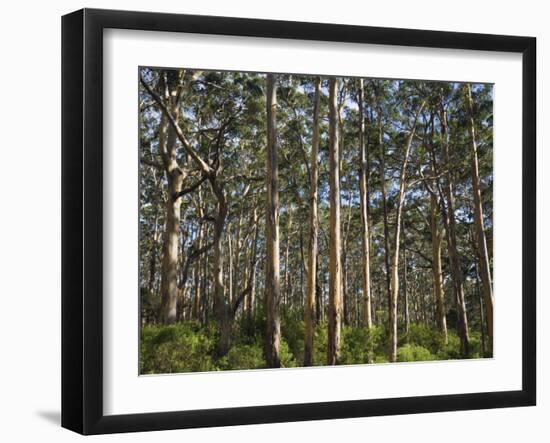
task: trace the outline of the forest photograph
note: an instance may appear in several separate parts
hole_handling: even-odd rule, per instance
[[[195,372],[493,358],[493,84],[349,77],[304,74],[269,73],[142,67],[138,68],[139,143],[139,373],[143,375]]]

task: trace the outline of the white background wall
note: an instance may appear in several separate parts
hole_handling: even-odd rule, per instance
[[[12,0],[2,5],[0,68],[0,206],[0,349],[0,440],[7,442],[32,441],[63,442],[76,441],[84,438],[59,427],[60,403],[60,52],[60,15],[82,7],[128,9],[366,25],[537,36],[538,40],[538,71],[539,227],[549,222],[550,203],[542,196],[550,194],[549,180],[542,177],[543,169],[550,170],[550,155],[542,156],[544,123],[550,119],[550,94],[542,85],[543,73],[549,73],[550,41],[549,14],[543,2],[533,0],[489,2],[462,0],[451,2],[421,0],[377,1],[279,0],[268,5],[261,2],[210,0],[177,3],[164,0],[72,1],[29,2]],[[550,327],[541,314],[550,308],[550,303],[543,296],[550,288],[547,268],[550,264],[548,235],[539,230],[538,407],[371,418],[120,435],[95,437],[94,441],[162,442],[188,440],[239,442],[257,441],[278,442],[302,439],[319,441],[372,440],[419,442],[510,441],[547,442],[550,436],[550,384],[548,380]]]

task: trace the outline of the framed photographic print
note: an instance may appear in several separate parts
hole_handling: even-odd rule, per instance
[[[92,434],[535,405],[536,397],[536,317],[535,38],[231,18],[85,9],[62,17],[63,186],[62,426],[84,434]]]

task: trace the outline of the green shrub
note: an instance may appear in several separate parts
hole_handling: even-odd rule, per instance
[[[211,356],[215,343],[214,336],[209,334],[211,331],[208,327],[201,331],[194,323],[183,323],[169,326],[144,326],[142,329],[140,347],[140,373],[145,374],[173,373],[194,371],[198,372],[215,370],[215,366]]]
[[[219,369],[226,370],[258,369],[265,368],[266,364],[263,355],[262,347],[257,344],[252,345],[236,345],[231,348],[227,355],[221,358],[218,362]]]
[[[414,323],[410,325],[409,333],[400,338],[398,346],[409,344],[423,347],[429,350],[432,354],[436,354],[445,348],[445,340],[443,335],[438,330],[430,328],[427,325],[415,324]]]
[[[363,328],[356,328],[345,326],[342,329],[342,338],[340,360],[340,364],[356,364],[367,363],[369,355],[369,350],[368,331]]]
[[[281,329],[282,337],[286,343],[288,351],[292,354],[295,366],[303,366],[304,350],[305,324],[303,320],[299,320],[287,317],[285,317],[282,322]]]
[[[460,340],[455,330],[448,330],[448,340],[446,344],[444,343],[441,349],[437,353],[438,359],[444,360],[451,359],[458,359],[462,358],[460,350]]]
[[[373,363],[388,363],[389,361],[387,357],[388,356],[380,355],[375,355],[374,358]]]
[[[287,343],[283,338],[280,343],[280,354],[281,366],[287,368],[293,367],[297,367],[296,360]]]
[[[430,352],[429,350],[422,346],[407,344],[402,346],[397,349],[397,360],[400,362],[427,361],[433,360],[437,360],[437,357]]]
[[[367,338],[372,348],[372,353],[371,357],[379,354],[384,356],[387,354],[388,344],[387,346],[388,335],[386,330],[384,326],[377,325],[373,325],[371,329],[368,332]]]

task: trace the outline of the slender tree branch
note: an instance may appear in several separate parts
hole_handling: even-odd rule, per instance
[[[203,176],[192,185],[188,187],[183,189],[178,193],[173,196],[174,200],[192,192],[196,190],[203,182],[207,180],[208,176],[202,175]]]

